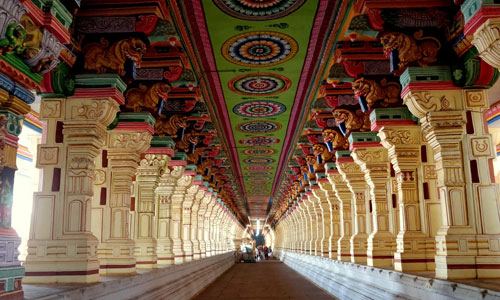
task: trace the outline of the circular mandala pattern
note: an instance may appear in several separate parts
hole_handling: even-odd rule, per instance
[[[300,7],[306,0],[214,0],[214,3],[224,12],[236,18],[247,20],[269,20],[283,17],[291,13]]]
[[[278,102],[272,101],[247,101],[249,102],[244,102],[234,106],[233,111],[236,114],[245,117],[269,117],[278,115],[286,111],[286,106]]]
[[[271,137],[259,136],[255,137],[252,137],[241,140],[238,142],[241,144],[252,146],[256,146],[271,145],[279,143],[280,141],[279,139]]]
[[[275,74],[264,73],[260,74],[257,73],[253,74],[248,74],[236,77],[229,82],[229,89],[236,93],[243,95],[252,95],[265,96],[277,94],[287,90],[291,85],[291,81],[287,78],[283,76]]]
[[[251,172],[245,172],[244,175],[246,176],[250,176],[252,178],[257,178],[263,176],[271,176],[272,174],[272,172],[258,171],[255,171]]]
[[[269,66],[278,64],[286,61],[294,57],[298,50],[298,44],[294,39],[287,35],[281,33],[269,31],[259,31],[255,32],[249,32],[234,36],[225,42],[222,47],[222,55],[230,62],[240,65],[253,67],[258,66]]]
[[[256,182],[266,182],[271,180],[271,177],[263,176],[257,176],[253,177],[248,177],[247,179],[248,181],[253,183]]]
[[[267,164],[274,163],[275,161],[274,159],[270,158],[248,158],[250,159],[245,159],[244,162],[250,164]]]
[[[250,121],[252,122],[247,122],[240,124],[237,126],[237,130],[247,133],[257,134],[266,133],[270,133],[278,130],[281,129],[281,125],[279,123],[267,121]]]
[[[241,152],[244,154],[252,156],[264,156],[271,155],[276,153],[276,150],[269,148],[254,148],[250,149],[247,149]]]
[[[270,166],[264,166],[258,165],[260,166],[248,166],[244,169],[252,171],[257,170],[269,170],[273,168]]]

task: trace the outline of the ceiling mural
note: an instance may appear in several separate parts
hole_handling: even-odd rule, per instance
[[[212,97],[212,104],[217,111],[219,124],[223,129],[235,172],[240,177],[236,179],[242,187],[242,191],[247,202],[248,215],[252,217],[264,218],[268,212],[269,206],[287,160],[291,141],[296,134],[298,123],[302,118],[301,114],[306,104],[303,98],[297,99],[310,87],[300,81],[315,68],[319,57],[313,58],[319,39],[325,36],[327,30],[320,37],[317,30],[332,22],[325,14],[326,8],[335,5],[334,1],[306,0],[264,0],[260,1],[230,0],[194,1],[184,2],[185,14],[191,25],[193,40],[197,47]]]

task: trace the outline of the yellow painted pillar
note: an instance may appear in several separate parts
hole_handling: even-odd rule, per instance
[[[485,90],[462,90],[458,89],[436,90],[421,90],[410,87],[404,96],[404,100],[412,114],[420,119],[422,129],[434,153],[438,189],[442,207],[443,223],[436,237],[437,247],[436,262],[436,277],[445,279],[487,277],[500,277],[500,271],[500,234],[500,217],[498,213],[499,190],[497,184],[493,183],[488,160],[493,158],[495,153],[490,136],[485,125],[483,111],[489,106]]]
[[[41,192],[34,193],[33,212],[31,218],[30,237],[28,243],[28,255],[24,265],[26,272],[25,283],[44,283],[73,282],[86,283],[99,281],[99,262],[97,256],[98,239],[91,233],[91,204],[94,196],[92,184],[94,179],[95,159],[104,146],[107,126],[114,120],[120,106],[114,98],[103,95],[98,98],[86,98],[74,97],[63,99],[42,99],[40,118],[46,122],[47,136],[38,149],[37,167],[43,169]],[[56,129],[63,124],[63,131]]]
[[[147,269],[156,268],[157,264],[157,241],[154,235],[156,231],[155,214],[156,198],[155,191],[159,183],[160,175],[170,162],[170,156],[163,154],[152,154],[153,150],[150,149],[150,153],[145,155],[137,169],[136,180],[136,188],[135,223],[134,240],[135,242],[134,255],[136,259],[137,268],[143,268]]]
[[[352,210],[352,196],[347,183],[339,172],[338,170],[328,170],[327,176],[339,202],[340,236],[337,243],[338,247],[337,254],[337,259],[342,261],[351,262],[350,247],[350,239],[353,233]],[[337,159],[337,165],[340,163]]]
[[[338,151],[339,155],[343,153],[350,156],[346,157],[338,157],[337,168],[342,177],[345,181],[351,193],[351,198],[353,209],[353,217],[354,233],[349,240],[350,244],[350,250],[351,262],[361,264],[366,264],[367,260],[367,241],[371,226],[369,208],[369,196],[368,187],[364,178],[364,173],[351,157],[349,151]]]
[[[389,121],[385,121],[383,125],[378,125],[378,121],[372,122],[374,131],[379,131],[379,136],[382,144],[388,151],[389,158],[396,173],[399,211],[399,230],[396,240],[397,247],[394,259],[394,269],[400,271],[418,271],[427,270],[427,237],[423,232],[421,207],[418,194],[418,166],[421,160],[421,155],[420,151],[421,147],[421,130],[419,126],[411,121],[404,123],[404,120],[397,120],[392,126]],[[374,116],[383,113],[376,110],[371,114]]]
[[[372,206],[372,221],[373,229],[368,238],[367,263],[369,266],[382,267],[393,266],[394,253],[395,249],[395,239],[393,219],[393,208],[394,204],[390,190],[391,186],[390,173],[390,166],[387,151],[375,138],[377,134],[372,132],[362,133],[351,133],[350,139],[351,141],[352,156],[354,160],[365,174],[365,179],[369,187]],[[363,142],[356,140],[358,135]],[[370,138],[374,138],[370,141],[365,140]]]

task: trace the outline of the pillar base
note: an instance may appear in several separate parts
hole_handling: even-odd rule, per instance
[[[394,249],[395,237],[389,232],[377,232],[369,235],[368,239],[367,260],[367,265],[375,267],[382,267],[393,266],[394,254]]]
[[[396,238],[397,250],[394,254],[394,269],[397,271],[406,272],[419,271],[434,270],[435,266],[434,261],[435,250],[430,253],[427,248],[430,242],[435,242],[435,240],[427,237],[420,232],[410,232],[400,232]]]
[[[172,251],[172,241],[169,239],[157,239],[157,249],[156,253],[157,257],[157,264],[160,265],[172,265],[174,262],[174,255]]]
[[[350,246],[350,242],[348,238],[343,237],[339,239],[338,243],[337,260],[340,260],[346,262],[351,262]]]
[[[135,241],[134,254],[136,261],[136,268],[141,269],[153,269],[157,267],[157,257],[156,252],[157,248],[157,244],[155,239],[139,239]]]
[[[25,273],[24,267],[19,266],[15,267],[0,268],[0,286],[4,286],[0,291],[0,299],[2,300],[6,299],[13,300],[20,299],[24,299],[24,293],[22,289],[22,280]]]
[[[98,254],[100,265],[99,271],[100,275],[123,274],[136,274],[136,260],[133,254],[134,244],[133,240],[125,239],[118,240],[108,241],[99,245]]]
[[[32,240],[28,241],[28,254],[25,265],[25,277],[22,282],[31,284],[42,283],[93,283],[99,281],[99,261],[96,254],[96,250],[98,241],[91,233],[86,234],[71,235],[71,239],[50,240],[48,241]]]
[[[366,264],[367,260],[367,241],[368,235],[366,234],[358,234],[350,238],[350,248],[351,262],[353,263],[362,264]]]

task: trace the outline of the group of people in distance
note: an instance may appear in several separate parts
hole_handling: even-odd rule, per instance
[[[268,260],[268,259],[272,252],[271,248],[266,246],[262,247],[263,246],[258,246],[260,247],[257,247],[256,255],[256,259],[257,261],[262,260]]]

